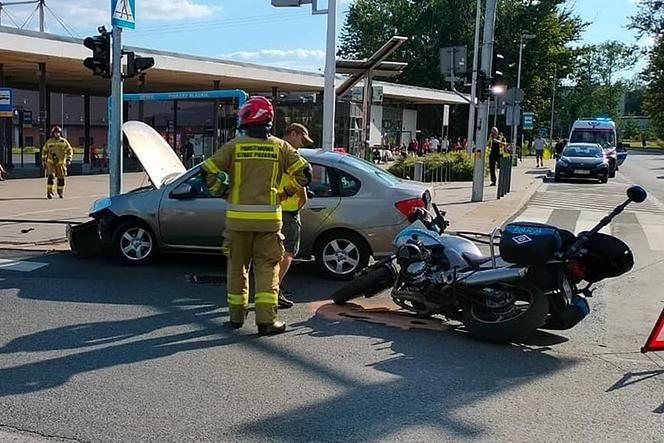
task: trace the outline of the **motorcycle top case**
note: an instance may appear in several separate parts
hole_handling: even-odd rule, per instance
[[[503,230],[499,246],[500,254],[503,259],[508,262],[521,265],[528,265],[541,264],[552,258],[554,254],[561,250],[563,242],[560,230],[554,226],[531,222],[517,222],[506,225]]]

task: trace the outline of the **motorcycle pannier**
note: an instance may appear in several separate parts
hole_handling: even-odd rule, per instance
[[[528,265],[541,264],[552,258],[554,254],[560,251],[562,246],[562,239],[560,231],[553,226],[531,222],[516,222],[507,225],[503,231],[499,246],[501,256],[506,262],[522,265]]]

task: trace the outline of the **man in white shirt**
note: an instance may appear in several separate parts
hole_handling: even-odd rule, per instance
[[[536,156],[537,167],[542,167],[544,166],[543,161],[545,141],[540,134],[536,138],[533,143],[533,146],[535,150]]]
[[[430,152],[433,153],[438,153],[440,152],[439,148],[440,144],[440,142],[437,137],[432,137],[430,141]]]

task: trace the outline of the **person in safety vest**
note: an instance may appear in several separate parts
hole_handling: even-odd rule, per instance
[[[506,155],[508,143],[506,143],[505,137],[501,134],[497,128],[493,126],[487,145],[491,183],[490,186],[495,186],[497,181],[496,172],[496,166],[499,162],[502,156]]]
[[[42,165],[45,170],[47,178],[47,198],[52,199],[55,185],[55,180],[57,177],[57,192],[60,198],[63,198],[65,183],[65,179],[67,175],[67,168],[71,163],[73,155],[73,149],[67,140],[62,135],[62,129],[58,126],[52,127],[51,136],[46,142],[42,149]]]
[[[282,202],[302,191],[309,182],[308,163],[285,141],[270,135],[274,111],[270,101],[262,97],[252,97],[240,108],[239,115],[241,135],[222,146],[214,155],[203,163],[202,167],[208,174],[207,180],[210,191],[214,193],[222,189],[228,173],[230,185],[224,235],[224,251],[228,258],[227,295],[231,328],[241,328],[247,316],[249,296],[249,268],[253,267],[255,282],[255,312],[259,335],[282,333],[286,330],[286,324],[277,320],[279,281],[279,264],[284,253],[282,226]],[[291,178],[286,185],[280,188],[284,173]]]
[[[307,194],[306,189],[302,189],[292,196],[282,202],[283,223],[282,232],[284,240],[285,253],[280,264],[279,278],[280,286],[278,304],[280,308],[292,308],[293,302],[287,298],[288,292],[283,289],[281,284],[293,261],[299,250],[301,230],[301,222],[299,212],[301,208],[305,205],[307,198]],[[304,125],[297,123],[293,123],[286,130],[284,140],[288,142],[296,150],[314,143],[310,137],[307,129]],[[282,179],[282,189],[286,187],[292,178],[286,173]]]

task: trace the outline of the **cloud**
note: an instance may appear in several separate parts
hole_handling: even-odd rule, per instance
[[[286,50],[278,49],[264,49],[255,51],[238,51],[222,54],[219,57],[223,59],[249,62],[266,65],[280,67],[309,71],[317,71],[324,66],[325,51],[314,49],[290,49]]]
[[[45,14],[48,31],[61,33],[61,28],[51,11],[68,25],[78,30],[110,24],[110,1],[106,0],[49,0],[46,4],[48,9]],[[222,8],[207,5],[197,0],[139,0],[137,6],[137,18],[138,22],[149,20],[168,21],[174,21],[205,18],[213,15]],[[35,9],[35,5],[25,5],[17,6],[8,9],[21,25],[31,14]],[[38,28],[38,14],[34,14],[30,22],[30,29]]]

